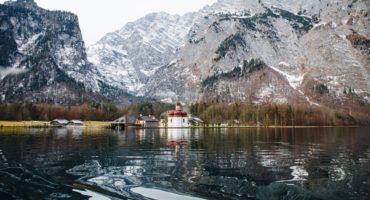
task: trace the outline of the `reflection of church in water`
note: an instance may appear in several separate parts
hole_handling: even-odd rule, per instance
[[[190,141],[189,134],[189,129],[166,129],[168,130],[162,129],[161,131],[161,135],[167,134],[166,135],[167,139],[167,143],[171,148],[175,149],[176,159],[179,160],[180,158],[180,151],[188,145]]]

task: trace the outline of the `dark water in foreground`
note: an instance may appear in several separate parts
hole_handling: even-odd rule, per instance
[[[146,130],[130,129],[122,132],[100,129],[13,129],[1,128],[0,133],[0,199],[14,198],[85,199],[92,195],[95,199],[119,199],[127,197],[134,199],[307,199],[370,199],[370,128],[318,128],[296,129],[174,129],[165,130],[151,129]]]

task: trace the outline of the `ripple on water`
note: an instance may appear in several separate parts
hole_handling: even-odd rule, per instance
[[[56,130],[19,134],[0,134],[0,167],[16,161],[26,163],[53,177],[63,177],[62,181],[66,180],[72,183],[76,181],[92,190],[102,191],[106,194],[116,194],[135,199],[172,197],[177,198],[236,199],[306,199],[366,199],[370,196],[369,162],[370,154],[368,130],[356,132],[358,129],[348,133],[337,129],[309,129],[305,130],[279,129],[254,129],[200,129],[182,129],[178,131],[166,130],[129,130],[118,132],[106,130],[92,134],[85,131]],[[160,196],[149,196],[155,193]]]
[[[155,188],[135,187],[136,188],[131,188],[131,191],[135,193],[143,196],[149,198],[159,200],[202,200],[204,199],[200,198],[183,194],[170,192]]]

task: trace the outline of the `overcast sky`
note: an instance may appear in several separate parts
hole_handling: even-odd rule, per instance
[[[35,0],[39,6],[50,10],[61,10],[70,11],[78,15],[82,34],[87,46],[91,45],[101,38],[106,33],[120,29],[124,24],[142,17],[149,13],[163,11],[173,14],[183,14],[192,11],[196,11],[202,8],[203,6],[211,4],[218,0]],[[1,4],[6,0],[0,0]]]

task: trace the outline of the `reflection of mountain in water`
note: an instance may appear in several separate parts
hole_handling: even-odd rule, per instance
[[[353,182],[353,178],[360,180],[366,180],[366,175],[362,178],[353,173],[353,169],[363,167],[362,171],[366,171],[366,165],[357,164],[352,161],[348,150],[344,147],[339,155],[331,154],[331,150],[335,149],[336,145],[323,145],[317,144],[322,138],[316,134],[306,135],[298,135],[278,132],[266,134],[244,130],[240,134],[238,130],[219,129],[212,131],[197,129],[163,129],[158,132],[154,130],[139,130],[121,134],[123,148],[116,149],[112,152],[112,156],[106,160],[93,160],[71,169],[68,173],[83,176],[82,181],[112,191],[131,197],[138,197],[129,190],[138,187],[158,188],[171,191],[180,191],[184,193],[216,198],[244,199],[250,197],[261,199],[269,199],[275,195],[282,196],[286,198],[316,198],[343,197],[343,191],[347,196],[354,195],[346,185]],[[368,195],[367,190],[362,185],[361,193]],[[273,142],[278,138],[285,142]],[[135,148],[129,149],[124,148],[127,145]],[[307,184],[312,184],[308,190]],[[296,146],[295,142],[302,146]]]
[[[107,130],[93,131],[85,130],[79,131],[64,129],[52,129],[48,131],[42,130],[37,134],[0,134],[0,144],[6,163],[17,161],[34,166],[39,171],[45,173],[60,181],[74,182],[75,176],[79,177],[79,182],[132,198],[141,198],[151,189],[164,191],[172,194],[177,193],[214,199],[270,199],[274,197],[290,199],[343,199],[369,197],[369,163],[370,158],[369,137],[367,130],[357,129],[161,129],[129,129],[123,132]],[[66,172],[74,177],[66,176]]]

